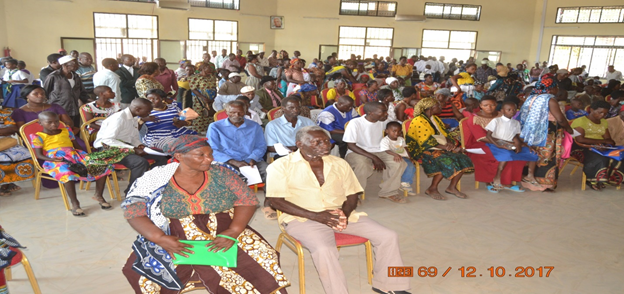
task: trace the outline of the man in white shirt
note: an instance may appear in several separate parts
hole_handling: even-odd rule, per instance
[[[216,57],[215,64],[216,68],[222,68],[223,62],[228,59],[227,49],[222,49],[222,54]]]
[[[445,57],[441,55],[438,61],[439,72],[441,75],[442,80],[446,74],[447,74],[449,69],[448,64],[443,61],[445,61]]]
[[[131,154],[122,159],[119,163],[128,168],[131,172],[128,186],[123,193],[127,193],[132,184],[147,171],[150,166],[148,159],[152,159],[156,162],[151,166],[154,167],[167,164],[167,157],[147,154],[141,141],[139,131],[140,127],[139,122],[139,117],[148,117],[153,108],[151,102],[146,99],[134,99],[126,109],[111,115],[103,121],[94,144],[94,148],[101,148],[105,145],[134,149],[135,154]]]
[[[421,54],[420,58],[414,65],[419,73],[425,70],[426,66],[427,59],[423,56]]]
[[[615,80],[618,81],[622,80],[622,75],[621,71],[616,71],[613,65],[610,65],[608,68],[608,73],[607,71],[606,78],[607,82],[611,80]]]
[[[114,72],[120,68],[116,60],[112,58],[106,58],[101,61],[103,68],[94,74],[93,79],[94,87],[103,86],[107,86],[112,89],[115,94],[114,102],[121,102],[121,93],[120,84],[121,80],[119,76]]]
[[[364,109],[366,115],[358,118],[352,119],[347,126],[342,140],[347,143],[349,149],[345,158],[350,165],[356,175],[361,186],[365,189],[369,177],[372,176],[374,171],[382,171],[383,178],[378,196],[398,203],[407,203],[406,199],[398,194],[398,190],[401,184],[401,177],[407,166],[406,162],[402,160],[399,162],[394,161],[394,156],[380,150],[380,144],[384,134],[384,122],[388,116],[388,111],[385,105],[379,102],[370,102],[365,104]]]

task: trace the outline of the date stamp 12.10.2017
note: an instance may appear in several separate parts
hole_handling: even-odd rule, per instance
[[[487,277],[496,278],[508,277],[521,278],[543,277],[547,278],[551,276],[554,266],[516,266],[513,270],[500,266],[491,266],[480,272],[475,266],[463,266],[456,269],[460,277],[465,278]],[[412,266],[404,266],[402,267],[388,267],[388,277],[413,277],[415,276],[424,278],[427,277],[435,277],[439,275],[445,277],[450,274],[454,267],[446,267],[443,272],[438,270],[437,267],[433,266],[428,267],[422,266],[416,269]]]

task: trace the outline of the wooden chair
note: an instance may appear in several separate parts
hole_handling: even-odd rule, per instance
[[[103,117],[96,117],[82,124],[80,128],[81,137],[85,138],[84,141],[87,149],[87,153],[93,153],[92,144],[89,140],[89,134],[87,128],[87,126],[97,121],[107,119]],[[114,169],[111,173],[112,180],[115,187],[116,197],[118,201],[122,201],[120,191],[117,174],[116,175],[116,170],[124,170],[128,168],[120,164],[113,164]],[[111,199],[115,198],[110,185],[110,181],[107,177],[106,182],[109,188],[109,192]],[[91,182],[87,182],[85,189],[89,190]],[[80,182],[80,187],[82,190],[84,182]]]
[[[363,116],[365,115],[364,106],[365,105],[360,105],[360,106],[356,108],[356,110],[359,116]]]
[[[412,163],[415,165],[416,171],[416,177],[415,175],[416,183],[416,193],[420,195],[420,171],[419,164],[420,166],[420,161],[412,159]],[[402,123],[402,131],[404,136],[406,136],[409,129],[410,123],[411,125],[411,120],[407,120]]]
[[[328,103],[328,101],[327,94],[330,89],[328,88],[326,88],[321,91],[321,96],[323,103],[324,107],[327,107]]]
[[[28,259],[21,250],[20,250],[16,248],[17,251],[22,257],[20,262],[23,266],[26,272],[28,279],[35,294],[41,294],[41,291],[39,287],[38,283]],[[12,280],[12,276],[11,267],[8,267],[4,269],[5,275],[7,281],[11,281]]]
[[[220,110],[214,114],[214,120],[215,122],[220,120],[228,118],[228,116],[225,110]]]
[[[463,124],[468,118],[464,118],[459,121],[460,139],[462,140],[460,140],[462,148],[462,149],[466,149],[465,144],[465,140],[466,134],[465,136]],[[475,189],[478,190],[479,186],[479,182],[475,180]],[[459,185],[460,185],[459,181],[458,184]]]
[[[276,112],[277,113],[280,109],[281,111],[281,107],[277,107],[272,109],[267,112],[267,116],[270,122],[271,121],[275,119]]]
[[[303,247],[299,241],[287,233],[281,223],[278,220],[278,224],[281,232],[279,236],[275,248],[279,253],[283,244],[297,254],[298,260],[299,286],[299,294],[305,294],[305,261]],[[373,269],[373,254],[371,241],[362,237],[341,233],[335,232],[336,245],[339,249],[342,247],[360,245],[364,244],[366,253],[367,271],[368,283],[372,285]],[[282,212],[277,210],[278,218],[281,216]]]

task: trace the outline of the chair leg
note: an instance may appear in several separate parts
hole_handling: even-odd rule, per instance
[[[66,190],[63,184],[59,182],[58,181],[60,192],[61,190],[61,195],[63,199],[66,210],[71,210],[69,204],[68,198],[69,198]]]
[[[586,190],[586,176],[584,172],[583,171],[582,180],[581,190],[584,191]]]
[[[560,169],[559,174],[560,175],[561,175],[564,169],[570,160],[570,158],[569,158],[567,159],[566,159]]]
[[[279,253],[281,249],[281,247],[283,243],[283,233],[280,233],[279,237],[278,235],[278,239],[275,246],[275,250]]]
[[[365,192],[362,192],[362,196],[361,199],[364,200],[365,200]]]
[[[38,200],[40,195],[41,185],[41,173],[37,172],[35,179],[34,185],[35,191],[35,200]]]
[[[461,192],[461,181],[462,180],[458,181],[457,186],[456,185],[457,190]]]
[[[366,241],[368,242],[364,243],[365,247],[366,254],[367,272],[368,283],[372,286],[373,270],[373,251],[372,246],[370,241]]]
[[[257,193],[258,191],[258,186],[256,183],[254,186],[254,192]]]
[[[12,276],[11,267],[8,267],[4,269],[4,272],[6,281],[10,281],[12,280]]]
[[[25,256],[22,251],[22,258],[21,262],[24,267],[25,270],[32,288],[34,293],[37,294],[41,294],[41,291],[31,266],[26,256]]]
[[[573,175],[579,167],[579,165],[576,165],[570,174],[571,175]]]
[[[80,181],[79,188],[80,190],[84,190],[84,181]],[[88,191],[88,188],[87,189]]]
[[[85,190],[87,190],[87,192],[90,188],[91,182],[88,182],[87,181]]]
[[[303,250],[302,246],[298,244],[296,244],[297,249],[298,261],[299,280],[299,284],[300,294],[305,294],[305,262]]]
[[[117,174],[116,176],[116,171],[112,173],[113,181],[115,187],[115,191],[117,196],[117,200],[121,201],[122,198],[121,197],[120,189]]]
[[[107,175],[106,177],[106,186],[108,190],[111,200],[113,200],[115,199],[115,195],[113,191],[113,185]]]
[[[420,194],[420,171],[419,164],[417,164],[416,167],[416,186],[417,194]]]

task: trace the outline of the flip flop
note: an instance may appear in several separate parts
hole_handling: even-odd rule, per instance
[[[440,196],[439,196],[440,198],[436,198],[434,197],[426,191],[425,190],[424,194],[430,197],[435,200],[446,200],[448,199],[444,196],[440,194]]]
[[[84,217],[87,215],[84,212],[81,208],[72,208],[71,211],[73,216],[80,217]]]
[[[492,193],[499,193],[500,190],[497,188],[493,186],[495,185],[487,185],[487,190]]]
[[[12,192],[16,191],[21,190],[21,187],[16,185],[12,183],[10,183],[2,186],[2,190],[6,191],[7,192]],[[6,187],[8,188],[3,188]]]
[[[389,200],[393,202],[403,204],[407,203],[407,200],[403,197],[396,195],[391,195],[393,196],[379,197],[381,198]]]
[[[103,197],[99,198],[94,196],[92,199],[98,201],[99,205],[100,205],[101,209],[106,210],[112,209],[112,206],[108,203],[105,201]]]
[[[513,185],[515,186],[507,187],[503,186],[503,189],[508,190],[515,192],[517,192],[521,193],[526,191],[523,189],[518,185]]]
[[[276,220],[277,218],[277,212],[272,209],[273,208],[267,207],[262,208],[262,210],[264,213],[265,218],[269,220]]]
[[[445,193],[456,196],[458,198],[462,199],[466,199],[469,197],[466,194],[458,191],[457,193],[450,192],[445,190]],[[461,196],[459,195],[463,195],[463,197]]]

